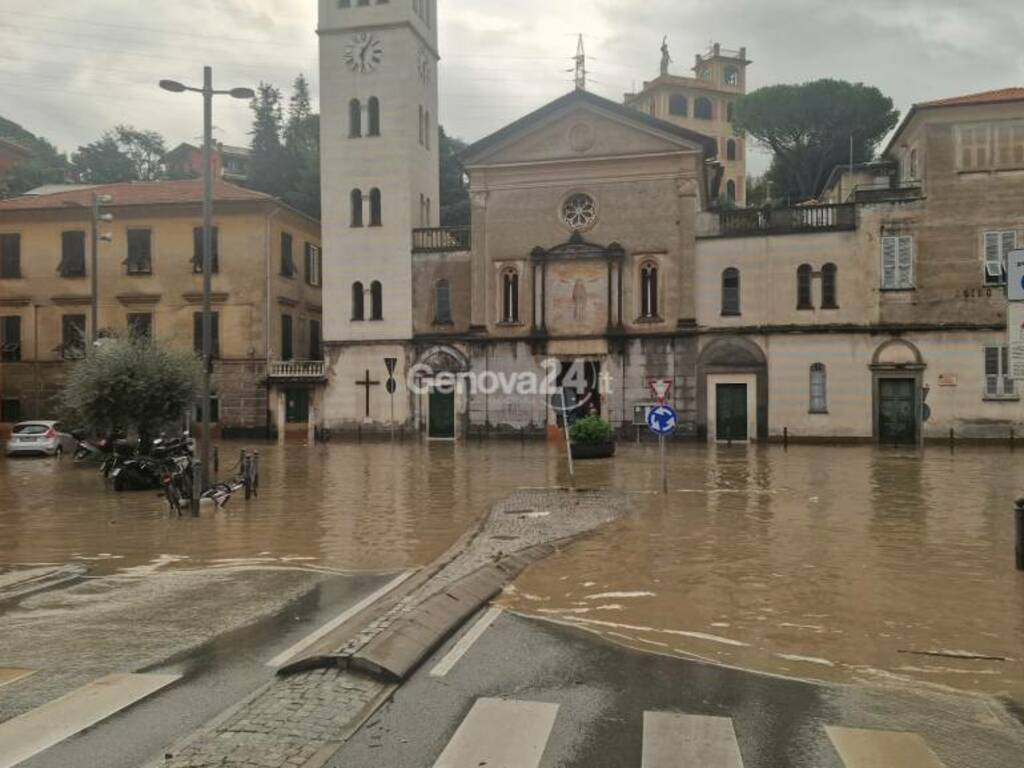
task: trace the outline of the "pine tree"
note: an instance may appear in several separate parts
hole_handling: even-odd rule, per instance
[[[285,131],[285,147],[288,163],[287,187],[284,196],[286,203],[318,219],[321,213],[320,184],[319,117],[312,113],[309,85],[305,77],[300,74],[293,84],[293,94],[289,102],[288,121]]]
[[[251,156],[247,186],[282,199],[287,189],[288,160],[281,139],[283,118],[280,91],[271,85],[261,82],[251,105],[254,116],[251,145]]]

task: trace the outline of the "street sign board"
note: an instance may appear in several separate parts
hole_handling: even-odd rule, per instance
[[[384,360],[389,376],[393,376],[396,368],[397,362],[397,358],[391,357],[386,357]]]
[[[1009,377],[1018,380],[1024,380],[1024,302],[1009,302],[1007,313],[1008,337]]]
[[[664,403],[672,387],[672,379],[650,379],[649,386],[658,403]]]
[[[657,407],[657,404],[653,403],[641,403],[633,405],[633,414],[632,425],[638,427],[647,426],[647,418],[651,409]]]
[[[677,415],[672,407],[665,405],[661,405],[652,408],[648,414],[647,423],[650,430],[657,435],[663,435],[670,434],[675,431],[678,425]]]
[[[1020,302],[1024,301],[1024,249],[1011,250],[1007,255],[1007,297],[1010,302]]]
[[[386,391],[389,395],[393,395],[397,390],[397,382],[393,377],[389,377],[385,383],[385,387]]]

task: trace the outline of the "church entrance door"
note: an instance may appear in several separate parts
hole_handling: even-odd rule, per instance
[[[747,384],[722,383],[717,385],[716,392],[716,440],[721,441],[748,441]]]
[[[578,406],[569,413],[570,425],[578,419],[592,414],[601,415],[600,380],[601,366],[600,362],[594,361],[575,360],[561,362],[559,374],[556,380],[557,387],[565,390],[567,403]],[[558,426],[562,425],[561,418],[557,419]]]
[[[454,391],[442,392],[432,388],[429,394],[428,437],[432,439],[455,439],[455,396]]]

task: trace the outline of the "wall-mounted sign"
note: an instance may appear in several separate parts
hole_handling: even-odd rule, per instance
[[[1007,255],[1007,297],[1010,302],[1020,302],[1024,301],[1024,249],[1011,250]]]
[[[958,384],[958,375],[949,373],[938,374],[938,386],[943,387],[956,387]]]
[[[1008,303],[1007,317],[1008,339],[1009,374],[1011,378],[1018,380],[1024,380],[1024,302],[1012,301]]]

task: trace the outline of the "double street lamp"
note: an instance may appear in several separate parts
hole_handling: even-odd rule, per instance
[[[214,90],[212,80],[212,68],[207,65],[204,69],[204,82],[202,88],[190,87],[174,80],[160,80],[159,87],[172,93],[193,92],[202,94],[204,105],[203,174],[203,238],[202,344],[203,376],[201,394],[201,410],[203,425],[200,456],[203,490],[210,485],[210,462],[212,342],[211,288],[212,278],[212,192],[213,180],[212,157],[212,102],[215,95],[227,95],[233,98],[248,100],[255,97],[254,90],[247,88],[235,88],[228,90]]]

